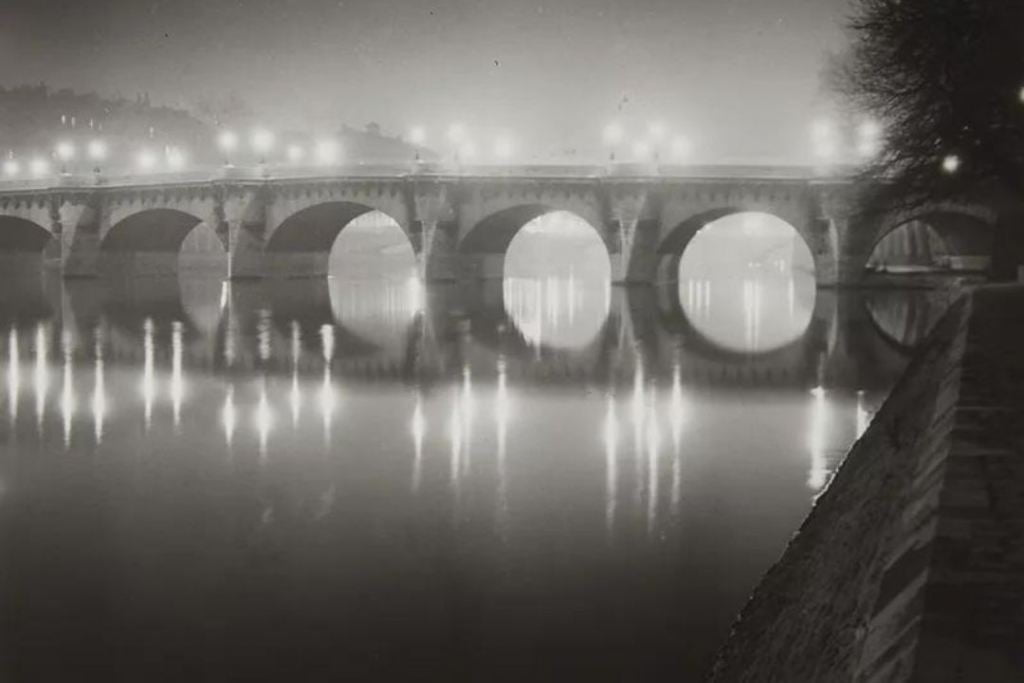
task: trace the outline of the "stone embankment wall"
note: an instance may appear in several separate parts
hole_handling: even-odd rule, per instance
[[[856,444],[779,561],[764,578],[737,621],[711,676],[711,681],[857,682],[935,681],[1024,681],[1024,288],[984,288],[959,298],[929,337],[863,437]]]

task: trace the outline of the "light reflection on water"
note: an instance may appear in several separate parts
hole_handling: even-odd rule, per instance
[[[35,315],[1,316],[7,422],[0,465],[5,491],[0,526],[23,538],[51,538],[50,544],[21,543],[16,549],[23,570],[0,580],[4,595],[15,595],[25,614],[24,647],[54,623],[75,624],[80,603],[42,603],[41,596],[75,585],[96,605],[89,631],[48,636],[52,650],[105,637],[160,650],[182,643],[206,652],[208,666],[259,671],[269,663],[255,643],[278,642],[302,668],[318,669],[382,653],[399,668],[410,647],[435,647],[445,663],[469,657],[483,674],[510,656],[529,673],[555,661],[522,653],[580,651],[587,654],[564,665],[598,679],[628,672],[699,674],[760,573],[774,560],[905,364],[906,354],[881,337],[858,296],[822,292],[810,301],[766,284],[754,298],[761,313],[736,315],[716,292],[746,292],[741,282],[666,291],[622,290],[584,281],[509,281],[504,286],[438,287],[336,280],[294,283],[17,283],[27,293],[39,289]],[[129,581],[77,585],[82,574],[127,576]],[[347,643],[321,649],[309,641],[311,629]],[[158,624],[151,643],[138,622]],[[225,626],[211,633],[199,627],[213,618]],[[246,644],[244,662],[224,655]],[[32,381],[24,382],[23,363],[32,358]]]

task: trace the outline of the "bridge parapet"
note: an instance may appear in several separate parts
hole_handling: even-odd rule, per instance
[[[35,226],[52,242],[46,251],[67,275],[96,275],[105,252],[161,254],[170,264],[187,231],[202,222],[212,228],[227,251],[231,277],[305,277],[325,275],[331,244],[344,225],[362,213],[379,210],[393,218],[408,236],[425,281],[501,278],[505,251],[518,230],[530,220],[551,211],[571,211],[591,224],[608,250],[614,279],[626,284],[647,284],[674,279],[680,258],[690,240],[704,224],[734,212],[753,211],[771,213],[792,225],[807,243],[814,257],[819,285],[842,285],[856,282],[876,241],[908,216],[894,214],[867,222],[857,217],[853,179],[843,174],[825,178],[807,168],[743,166],[724,167],[530,166],[444,168],[425,164],[281,169],[234,169],[131,178],[65,178],[57,182],[0,182],[0,251],[7,245],[40,245],[48,242],[24,236]],[[989,208],[934,206],[931,211],[967,216],[987,226],[998,222],[1000,216]]]

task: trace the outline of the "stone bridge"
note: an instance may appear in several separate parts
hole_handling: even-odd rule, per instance
[[[408,237],[426,282],[502,278],[506,251],[515,234],[529,221],[552,211],[569,211],[589,222],[607,249],[615,283],[649,284],[675,280],[679,259],[696,232],[711,221],[739,212],[763,212],[787,221],[804,240],[813,255],[819,287],[856,284],[875,244],[886,234],[911,220],[925,220],[937,229],[954,252],[991,254],[995,227],[1010,215],[983,205],[938,205],[870,221],[857,217],[856,188],[850,178],[817,175],[807,169],[758,167],[691,167],[676,174],[600,167],[560,167],[510,168],[448,174],[421,169],[355,168],[331,176],[257,177],[227,173],[215,178],[176,177],[103,181],[87,186],[68,181],[56,186],[0,185],[0,253],[38,256],[68,277],[94,276],[129,260],[136,272],[163,272],[176,269],[177,254],[186,235],[201,222],[216,232],[227,254],[230,278],[311,277],[326,275],[330,248],[341,230],[358,216],[376,210],[392,218]]]

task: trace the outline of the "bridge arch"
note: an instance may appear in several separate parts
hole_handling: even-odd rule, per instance
[[[190,232],[202,222],[201,218],[185,211],[167,208],[153,208],[139,211],[131,214],[111,226],[106,232],[101,241],[101,251],[127,253],[132,252],[177,252]]]
[[[33,221],[15,216],[0,216],[0,254],[6,253],[21,254],[41,254],[50,242],[53,237],[52,233],[44,227]]]
[[[867,247],[858,254],[856,265],[859,273],[866,269],[881,245],[892,235],[915,224],[921,224],[934,233],[945,247],[947,252],[944,264],[953,269],[974,270],[988,270],[994,250],[995,230],[995,219],[987,210],[965,206],[925,207],[917,211],[896,213],[884,222]]]
[[[599,216],[577,211],[546,203],[530,203],[503,208],[486,215],[470,227],[458,244],[458,251],[463,255],[462,266],[465,271],[462,275],[484,279],[502,279],[505,275],[506,256],[513,241],[528,224],[544,216],[561,213],[573,216],[589,226],[609,253],[607,236],[601,228],[601,220]]]
[[[731,206],[724,206],[703,211],[689,216],[666,230],[657,248],[658,258],[658,282],[671,282],[677,280],[680,262],[686,250],[699,231],[724,218],[741,214],[759,214],[769,216],[788,224],[800,237],[811,253],[816,274],[824,270],[820,259],[827,251],[827,235],[813,233],[809,222],[803,217],[759,207]]]
[[[286,216],[270,229],[264,250],[268,263],[268,274],[289,277],[313,277],[326,275],[329,269],[329,260],[332,248],[344,230],[359,218],[377,212],[388,219],[401,230],[411,248],[413,243],[409,233],[409,227],[390,212],[369,204],[350,201],[332,201],[318,203],[302,208]]]

